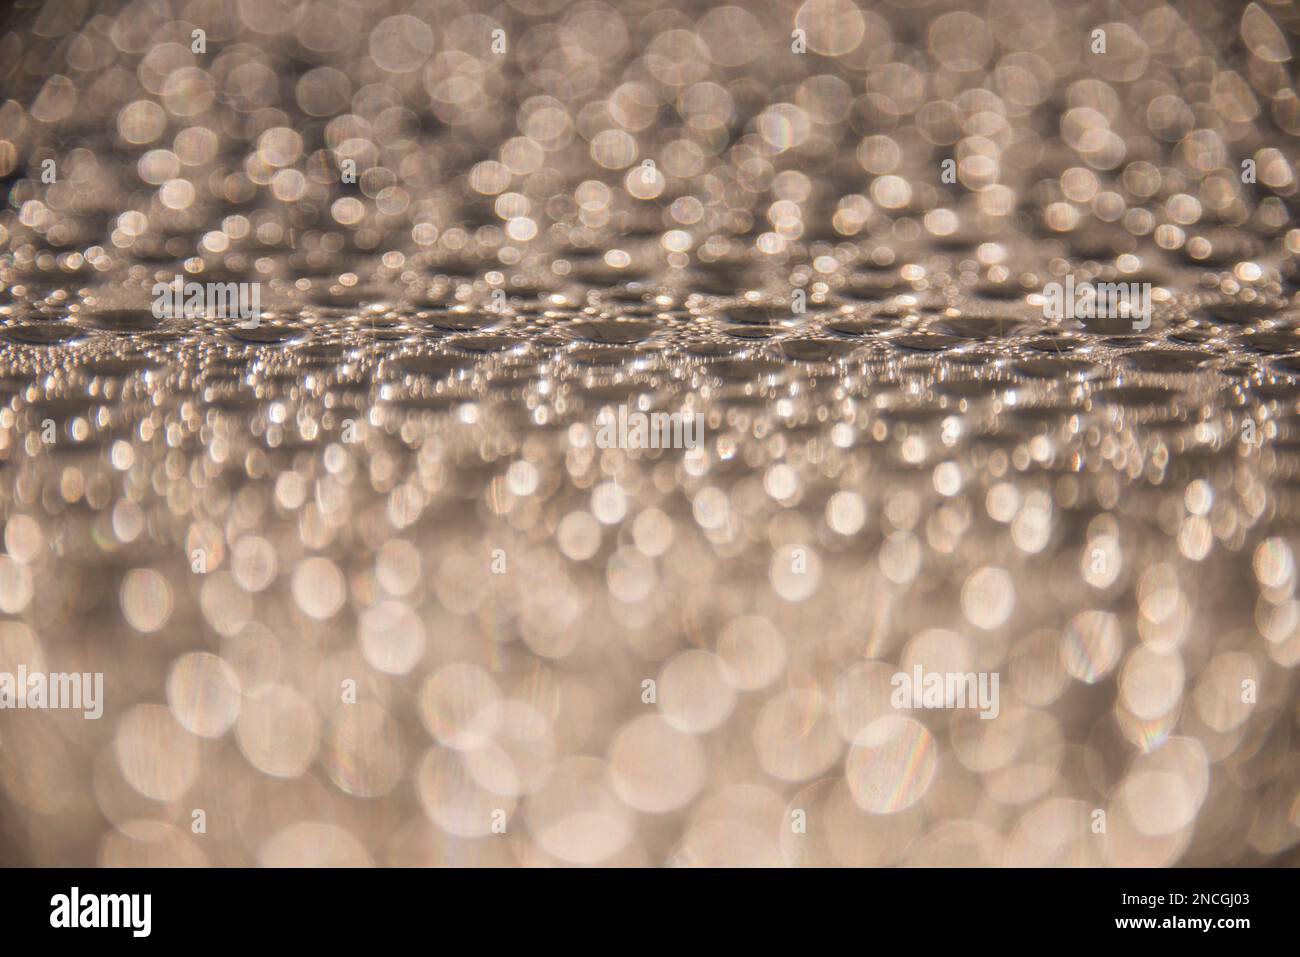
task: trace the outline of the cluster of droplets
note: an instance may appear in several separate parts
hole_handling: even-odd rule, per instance
[[[1219,864],[1282,861],[1300,839],[1294,694],[1300,635],[1295,552],[1300,511],[1300,232],[1290,225],[1300,113],[1285,69],[1296,25],[1272,4],[1186,16],[1161,3],[1114,23],[1084,5],[995,2],[979,14],[949,4],[868,11],[843,0],[771,8],[512,3],[494,13],[443,2],[364,7],[346,3],[190,5],[183,20],[148,2],[86,16],[58,3],[0,42],[15,98],[0,104],[0,170],[10,181],[0,225],[0,669],[104,672],[105,714],[0,711],[0,860],[46,864]],[[1000,676],[999,714],[896,707],[890,679],[914,670]],[[260,287],[257,321],[153,312],[153,288],[174,278]],[[1046,317],[1044,287],[1064,280],[1149,286],[1150,317]],[[700,414],[703,438],[694,448],[611,448],[599,438],[602,412]]]

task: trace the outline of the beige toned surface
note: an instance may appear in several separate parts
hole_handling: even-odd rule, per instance
[[[1300,116],[1287,72],[1298,37],[1284,7],[1139,4],[1118,24],[1086,4],[879,5],[816,0],[800,5],[249,3],[51,5],[16,15],[0,45],[0,171],[10,178],[0,224],[0,669],[104,672],[104,714],[0,710],[0,863],[138,865],[1211,865],[1293,861],[1300,828],[1295,666],[1300,650],[1295,558],[1300,459],[1294,156]],[[220,317],[153,318],[151,286],[174,276],[259,284],[265,316],[252,331]],[[1153,321],[1045,319],[1037,293],[1065,276],[1153,285]],[[619,405],[705,415],[700,450],[597,448],[596,414]],[[914,669],[999,675],[1000,713],[893,708],[890,678]]]

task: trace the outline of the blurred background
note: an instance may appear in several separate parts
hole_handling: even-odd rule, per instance
[[[1292,81],[1300,18],[1291,2],[719,2],[19,1],[0,35],[0,670],[103,673],[105,712],[0,709],[0,865],[824,866],[1293,865],[1300,836],[1296,565],[1300,509],[1300,230],[1294,222],[1300,104]],[[894,706],[892,676],[915,669],[999,677],[999,713]],[[704,416],[699,449],[603,447],[596,416],[616,409]],[[1045,317],[1044,288],[1065,283],[1136,283],[1152,296],[1149,327],[1116,315]],[[158,313],[156,286],[178,280],[258,292],[254,323],[209,309]]]

